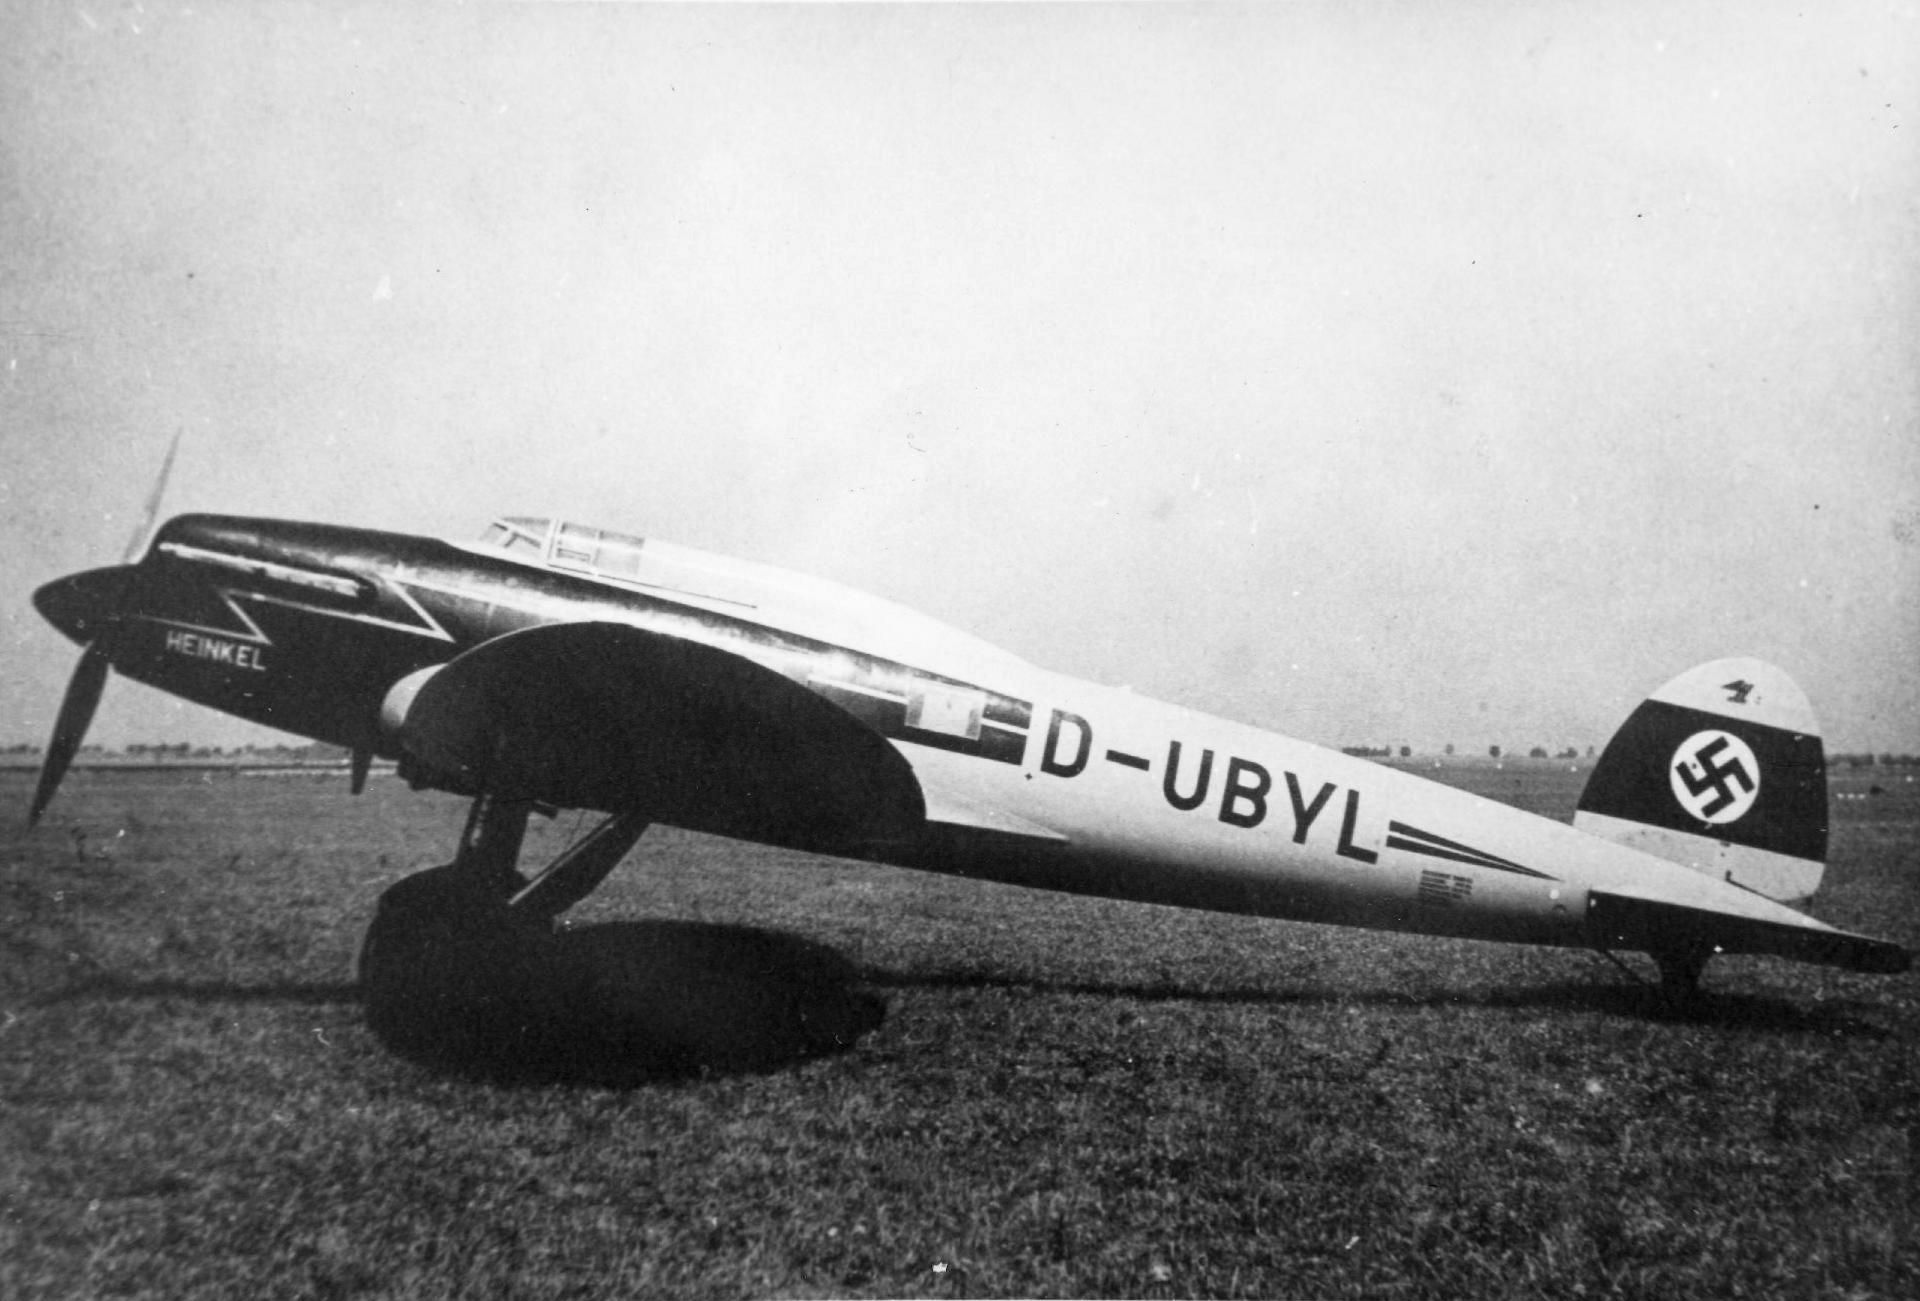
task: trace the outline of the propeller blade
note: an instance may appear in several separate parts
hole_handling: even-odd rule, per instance
[[[183,431],[176,431],[153,489],[145,505],[142,518],[130,541],[123,563],[132,563],[138,558],[153,528],[158,515],[166,485],[172,469]]]
[[[87,645],[71,677],[58,714],[27,818],[29,827],[36,825],[57,791],[83,741],[98,706],[111,666],[113,638],[131,594],[139,557],[155,524],[183,433],[177,429],[121,566],[73,575],[42,587],[34,596],[36,607],[60,630]]]
[[[35,826],[59,786],[82,742],[102,694],[110,665],[110,656],[103,637],[91,643],[83,654],[70,681],[57,717],[28,817],[28,826]]]

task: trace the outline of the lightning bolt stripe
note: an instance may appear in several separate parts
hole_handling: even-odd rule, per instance
[[[140,614],[135,616],[142,621],[167,627],[266,646],[273,645],[272,641],[249,614],[239,606],[234,598],[238,594],[232,589],[219,588],[216,593],[245,631],[238,631],[229,627],[217,627],[149,614]]]
[[[404,584],[387,578],[382,584],[384,589],[398,596],[418,618],[417,624],[379,617],[379,616],[306,603],[289,598],[257,592],[223,591],[222,596],[238,597],[323,616],[412,634],[450,643],[456,640],[423,605]]]
[[[1549,875],[1397,821],[1389,822],[1389,833],[1385,845],[1390,848],[1539,879],[1558,880]]]
[[[419,621],[410,622],[304,602],[286,597],[226,587],[216,588],[215,592],[243,629],[216,627],[148,614],[137,616],[144,621],[174,628],[263,645],[273,645],[272,640],[242,605],[241,601],[257,602],[329,618],[402,632],[450,643],[456,640],[403,584],[388,579],[382,586],[400,598]]]

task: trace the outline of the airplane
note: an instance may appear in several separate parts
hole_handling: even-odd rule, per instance
[[[467,930],[479,944],[519,926],[540,934],[600,885],[653,822],[778,846],[1030,887],[1238,914],[1590,950],[1649,954],[1668,996],[1691,999],[1713,955],[1762,954],[1876,974],[1908,971],[1912,955],[1899,944],[1833,928],[1805,912],[1822,879],[1828,831],[1823,740],[1808,699],[1781,669],[1754,659],[1719,659],[1677,676],[1635,708],[1594,765],[1571,826],[1353,756],[1053,672],[897,604],[816,577],[551,518],[499,517],[472,543],[318,523],[191,513],[167,521],[138,560],[56,579],[33,596],[40,613],[84,649],[62,704],[28,818],[41,818],[82,740],[110,670],[204,706],[349,750],[355,794],[380,756],[410,783],[472,800],[451,862],[406,877],[383,894],[360,955],[363,983],[425,931]],[[565,808],[605,815],[589,833],[529,875],[519,865],[529,814]]]

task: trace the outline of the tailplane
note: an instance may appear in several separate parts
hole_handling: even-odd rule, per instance
[[[1819,728],[1807,698],[1782,670],[1755,659],[1725,659],[1702,665],[1670,681],[1640,705],[1610,741],[1587,782],[1573,822],[1582,831],[1682,865],[1784,903],[1803,907],[1817,891],[1824,869],[1828,824],[1824,753]]]

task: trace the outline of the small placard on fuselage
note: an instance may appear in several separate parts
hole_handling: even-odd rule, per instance
[[[981,732],[981,721],[986,701],[985,692],[965,688],[932,685],[912,689],[907,702],[905,722],[909,729],[977,740]]]

